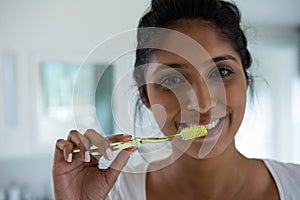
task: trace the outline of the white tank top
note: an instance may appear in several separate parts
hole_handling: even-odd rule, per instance
[[[146,179],[147,169],[149,164],[145,162],[141,157],[140,161],[136,155],[133,160],[129,160],[124,171],[120,175],[115,185],[110,192],[107,199],[110,200],[146,200]],[[274,179],[278,189],[281,200],[300,200],[300,165],[287,163],[283,163],[271,160],[265,159],[264,162]],[[140,173],[130,173],[131,169],[134,172],[138,172]]]

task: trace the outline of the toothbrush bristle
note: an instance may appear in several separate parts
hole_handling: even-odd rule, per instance
[[[188,140],[193,139],[200,137],[205,136],[207,135],[207,131],[206,127],[202,125],[198,126],[196,125],[192,125],[194,126],[190,126],[183,129],[180,134],[182,139],[184,140]]]

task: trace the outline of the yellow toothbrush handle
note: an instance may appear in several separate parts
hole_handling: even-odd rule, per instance
[[[137,148],[141,146],[142,145],[141,140],[142,142],[142,138],[138,137],[135,138],[129,141],[124,142],[120,142],[112,143],[110,145],[113,151],[114,150],[122,150],[124,149],[136,147]]]
[[[146,144],[162,142],[168,141],[171,137],[169,136],[163,136],[159,138],[146,138],[136,137],[129,141],[123,142],[119,142],[111,143],[110,146],[111,147],[113,151],[120,150],[122,150],[130,148],[139,148],[142,144]],[[97,152],[98,147],[96,146],[92,146],[91,145],[90,150],[93,155],[100,155],[99,152]],[[73,153],[79,153],[80,151],[80,149],[77,149],[73,150]]]
[[[136,137],[129,141],[124,142],[120,142],[112,143],[109,145],[111,146],[113,150],[121,150],[129,148],[134,148],[132,147],[138,148],[142,145],[145,144],[158,143],[168,141],[178,135],[176,134],[177,135],[165,136],[149,138],[146,138]]]

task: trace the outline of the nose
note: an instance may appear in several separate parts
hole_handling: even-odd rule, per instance
[[[187,94],[187,100],[188,98],[187,105],[187,109],[191,111],[196,111],[200,113],[206,113],[210,111],[216,104],[214,98],[213,98],[211,93],[206,82],[202,79],[196,83],[191,84],[191,87],[188,89]]]

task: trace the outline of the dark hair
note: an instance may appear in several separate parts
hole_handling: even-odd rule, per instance
[[[140,19],[138,28],[153,27],[167,28],[181,19],[198,19],[207,22],[217,29],[223,37],[230,41],[236,51],[240,55],[242,66],[250,87],[251,93],[253,93],[253,84],[252,77],[248,71],[252,63],[252,59],[247,47],[247,40],[243,31],[240,26],[241,16],[237,6],[233,3],[221,0],[153,0],[149,11]],[[140,66],[147,64],[149,61],[152,49],[146,48],[139,48],[139,44],[145,42],[144,34],[138,31],[137,39],[138,45],[136,52],[135,68],[134,73],[134,78],[142,93],[142,98],[147,98],[146,86],[144,84],[144,75],[140,69]]]

